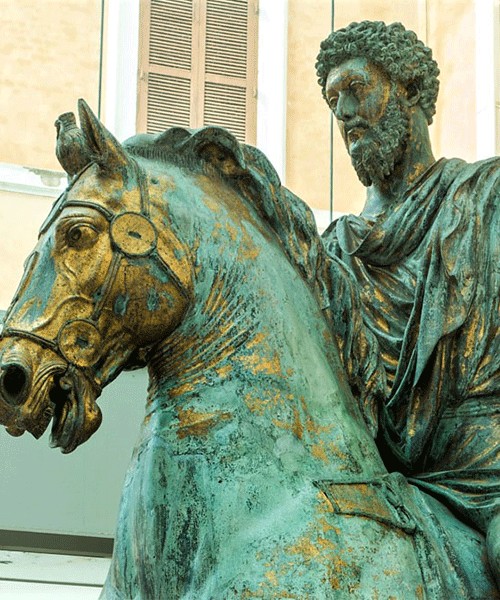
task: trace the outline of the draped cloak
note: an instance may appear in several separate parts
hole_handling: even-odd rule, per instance
[[[500,198],[500,159],[494,158],[473,164],[456,159],[438,161],[409,189],[404,198],[373,221],[351,215],[342,217],[330,226],[323,238],[327,252],[347,265],[360,286],[361,308],[366,326],[377,338],[387,377],[387,393],[380,410],[379,433],[382,445],[388,448],[413,483],[439,497],[483,531],[499,505],[500,487],[499,317],[499,284],[500,252],[498,238],[499,227],[497,205]]]

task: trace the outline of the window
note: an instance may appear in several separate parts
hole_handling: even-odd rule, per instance
[[[257,25],[258,17],[257,0],[146,0],[141,3],[140,25],[139,77],[137,131],[155,133],[175,125],[194,127],[217,125],[227,128],[241,141],[255,144],[257,103]]]

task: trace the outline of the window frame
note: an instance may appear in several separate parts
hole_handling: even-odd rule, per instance
[[[288,0],[259,0],[258,37],[257,119],[256,145],[268,156],[281,178],[285,177],[286,92]],[[108,0],[105,63],[105,99],[104,122],[120,141],[136,133],[137,94],[139,82],[138,62],[139,58],[139,32],[140,0]],[[127,103],[121,103],[118,99],[127,97]],[[135,94],[131,95],[130,90],[134,90]],[[121,52],[124,47],[127,51]]]

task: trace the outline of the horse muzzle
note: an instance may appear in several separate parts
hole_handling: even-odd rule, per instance
[[[52,420],[51,446],[60,448],[65,453],[70,452],[90,437],[97,429],[101,422],[101,413],[95,401],[101,391],[88,376],[53,351],[27,339],[6,337],[0,340],[0,424],[4,425],[8,433],[14,436],[22,435],[26,431],[30,432],[36,439],[42,436]]]

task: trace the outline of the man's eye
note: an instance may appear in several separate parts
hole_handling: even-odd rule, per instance
[[[329,106],[333,109],[337,106],[338,100],[338,96],[333,96],[328,98],[328,102]]]
[[[359,92],[364,86],[365,85],[364,82],[358,81],[354,81],[349,84],[349,90],[355,93]]]

